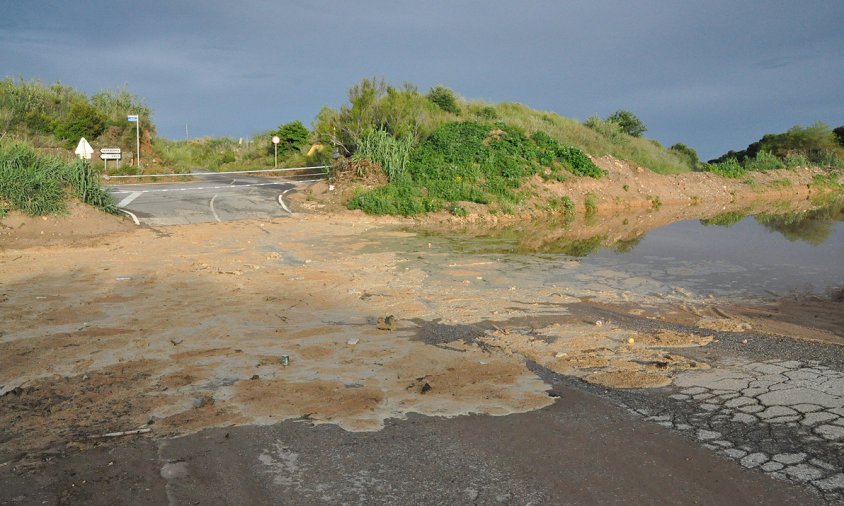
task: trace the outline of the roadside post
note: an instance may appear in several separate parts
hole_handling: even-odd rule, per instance
[[[137,167],[139,170],[141,166],[140,161],[140,156],[139,129],[139,115],[136,114],[132,115],[128,115],[128,122],[136,122],[136,153]]]
[[[272,137],[272,143],[274,144],[274,148],[275,158],[274,168],[278,168],[278,162],[277,158],[278,150],[277,148],[280,141],[280,137],[276,135]]]
[[[119,169],[119,164],[122,157],[122,152],[120,148],[100,148],[100,157],[104,162],[104,170],[106,178],[108,178],[108,160],[115,160],[117,169]]]

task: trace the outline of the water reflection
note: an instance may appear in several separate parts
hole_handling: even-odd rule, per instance
[[[526,224],[490,230],[473,230],[453,231],[446,235],[441,232],[422,232],[423,237],[435,237],[446,242],[449,250],[467,254],[558,255],[581,258],[607,251],[618,254],[632,253],[652,232],[668,227],[662,234],[682,228],[695,230],[695,222],[649,216],[654,219],[632,223],[621,214],[575,221],[565,220]],[[717,235],[716,240],[725,244],[737,241],[746,243],[748,230],[760,230],[780,234],[791,242],[802,241],[813,246],[821,246],[831,238],[844,219],[844,198],[836,198],[820,207],[797,211],[791,210],[787,202],[771,205],[763,211],[747,208],[723,212],[697,220],[698,226],[731,228],[741,223],[744,230],[738,234],[726,231]],[[714,236],[705,234],[709,240]]]
[[[801,240],[815,246],[819,246],[829,239],[833,232],[836,222],[844,221],[844,198],[837,198],[817,208],[806,211],[788,211],[776,213],[767,212],[755,214],[754,219],[767,230],[780,233],[787,239],[792,242]],[[705,226],[715,226],[730,227],[739,223],[752,214],[751,209],[725,212],[699,221]]]

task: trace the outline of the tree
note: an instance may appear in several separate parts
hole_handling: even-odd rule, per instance
[[[839,126],[833,130],[833,132],[836,137],[837,142],[843,147],[844,147],[844,126]]]
[[[453,91],[441,85],[438,85],[429,91],[427,98],[441,109],[444,111],[456,114],[460,114],[460,109],[457,103],[456,97]]]
[[[285,155],[291,152],[299,151],[302,147],[306,145],[310,134],[309,131],[300,121],[297,120],[292,122],[281,125],[275,133],[280,139],[278,147],[280,154]]]
[[[634,137],[640,137],[647,129],[645,125],[636,115],[629,111],[623,110],[618,110],[607,117],[607,121],[618,124],[624,133]]]

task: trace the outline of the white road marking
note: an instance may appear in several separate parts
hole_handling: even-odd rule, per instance
[[[219,195],[215,194],[211,199],[209,204],[212,213],[217,222],[222,222],[218,215],[217,214],[214,207],[214,201],[217,197]]]
[[[120,211],[130,216],[132,219],[135,225],[140,225],[140,223],[136,215],[131,212],[124,209],[117,209]]]
[[[142,194],[141,192],[135,191],[137,192],[133,192],[129,195],[120,201],[117,205],[117,207],[122,208],[128,205]]]
[[[286,212],[290,214],[294,214],[285,204],[283,200],[283,195],[293,189],[288,189],[284,191],[278,196],[278,201],[280,205]]]

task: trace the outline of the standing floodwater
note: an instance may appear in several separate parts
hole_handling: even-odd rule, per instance
[[[637,233],[634,224],[616,217],[596,217],[591,224],[598,234],[584,235],[590,224],[559,224],[544,228],[511,229],[481,234],[441,234],[422,238],[452,252],[486,257],[502,267],[497,270],[515,284],[567,287],[570,294],[583,295],[612,292],[651,296],[681,293],[702,296],[733,297],[779,296],[795,293],[824,293],[844,285],[844,199],[825,206],[801,212],[769,211],[753,215],[743,212],[727,212],[704,219],[685,219]],[[601,223],[613,220],[618,224],[601,227]],[[433,264],[428,271],[436,275]]]

